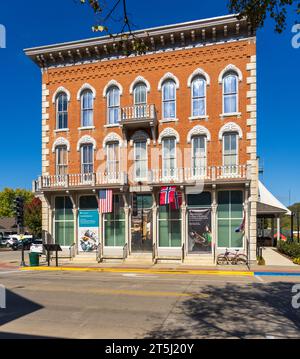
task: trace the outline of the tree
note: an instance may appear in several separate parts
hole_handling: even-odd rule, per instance
[[[40,199],[38,198],[33,198],[31,202],[26,205],[25,206],[24,216],[25,220],[25,225],[35,237],[37,237],[41,238],[42,234],[42,203]]]
[[[15,216],[14,207],[14,201],[16,197],[20,196],[24,198],[24,202],[25,204],[31,202],[34,197],[33,193],[30,191],[23,189],[17,189],[15,190],[11,188],[6,188],[1,192],[0,193],[0,217],[13,217]]]
[[[262,28],[268,16],[274,19],[275,23],[275,31],[280,34],[286,27],[287,13],[287,9],[294,6],[297,19],[300,14],[300,0],[228,0],[228,7],[230,12],[241,14],[237,17],[240,18],[246,16],[254,29]],[[120,21],[122,25],[120,35],[127,31],[127,35],[131,41],[126,37],[122,39],[122,46],[127,48],[127,45],[132,43],[132,50],[136,52],[146,52],[145,45],[134,37],[132,30],[134,26],[132,22],[130,21],[127,10],[127,0],[113,0],[109,1],[101,0],[79,0],[81,4],[87,5],[93,10],[97,17],[97,24],[93,26],[93,31],[108,31],[109,28],[108,23],[121,8],[120,14]]]

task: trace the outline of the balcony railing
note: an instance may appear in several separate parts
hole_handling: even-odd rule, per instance
[[[128,181],[126,172],[114,172],[110,173],[98,173],[76,174],[60,175],[42,176],[37,180],[33,182],[33,187],[34,192],[50,189],[78,188],[83,187],[83,188],[90,187],[110,185],[126,185]]]
[[[188,184],[197,181],[211,182],[218,181],[250,180],[250,166],[244,165],[237,165],[235,166],[215,166],[209,167],[187,168],[161,169],[153,169],[148,171],[144,183],[149,185],[162,184]],[[45,190],[65,189],[74,188],[84,188],[101,186],[128,185],[128,177],[126,172],[114,172],[108,173],[104,173],[75,174],[63,175],[41,176],[38,180],[33,182],[33,191],[37,192]],[[134,179],[129,181],[136,184],[137,180]]]
[[[154,119],[156,116],[155,105],[151,104],[151,105],[146,104],[144,105],[138,105],[130,106],[123,108],[122,107],[121,116],[121,121],[139,120]]]

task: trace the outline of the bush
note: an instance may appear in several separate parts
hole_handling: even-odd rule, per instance
[[[299,244],[295,242],[287,242],[280,240],[277,245],[277,247],[278,251],[292,258],[300,258],[300,244]]]
[[[264,266],[265,265],[265,261],[263,257],[259,257],[258,255],[257,260],[257,264],[260,265]]]
[[[293,261],[294,264],[300,265],[300,257],[296,258],[294,258]]]

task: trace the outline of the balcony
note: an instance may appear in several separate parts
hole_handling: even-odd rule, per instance
[[[205,182],[229,182],[250,181],[250,166],[244,165],[236,165],[234,166],[221,166],[203,167],[194,169],[190,168],[178,168],[170,170],[155,169],[148,171],[148,176],[147,180],[148,184],[152,185],[169,184],[193,184],[198,181]]]
[[[117,172],[113,173],[101,173],[79,174],[60,175],[44,176],[39,177],[39,179],[33,182],[33,192],[50,191],[54,190],[71,189],[91,189],[105,187],[118,187],[127,185],[128,181],[126,172]]]
[[[152,138],[154,141],[156,140],[158,123],[156,113],[155,105],[138,105],[132,106],[122,108],[121,113],[121,119],[120,124],[123,132],[127,140],[129,140],[128,132],[133,131],[140,129],[146,130],[149,129],[151,130]]]

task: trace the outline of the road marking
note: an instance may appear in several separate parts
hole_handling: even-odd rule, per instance
[[[6,271],[4,272],[0,271],[0,275],[5,274],[10,274],[15,273],[22,274],[26,273],[19,270],[14,270],[12,271]]]
[[[265,282],[260,276],[256,275],[255,274],[255,278],[259,280],[261,282]]]
[[[23,270],[44,271],[52,271],[87,272],[96,272],[119,273],[133,273],[154,274],[177,275],[206,275],[229,276],[238,276],[253,277],[255,272],[245,271],[234,271],[212,270],[194,270],[184,269],[180,270],[164,269],[153,269],[121,268],[112,268],[78,267],[30,267],[30,269],[25,267],[19,269]]]
[[[151,279],[158,278],[158,276],[149,275],[145,274],[146,275],[140,274],[130,273],[126,273],[121,275],[128,278],[137,278],[135,279],[142,278],[149,278]]]

